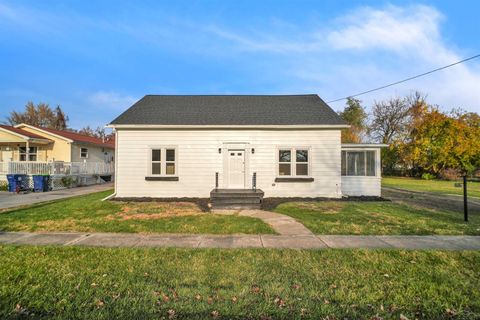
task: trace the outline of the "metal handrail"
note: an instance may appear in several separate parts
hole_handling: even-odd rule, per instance
[[[256,190],[256,182],[257,178],[256,176],[256,172],[254,172],[252,176],[252,188],[255,192]]]
[[[219,173],[217,172],[215,172],[215,190],[218,190],[219,184]]]

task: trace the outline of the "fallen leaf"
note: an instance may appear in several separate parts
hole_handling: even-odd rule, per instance
[[[301,308],[300,310],[300,314],[301,316],[305,316],[308,312],[309,311],[305,308]]]
[[[211,312],[211,316],[214,318],[218,318],[219,316],[219,312],[216,310],[215,310]]]
[[[165,296],[164,294],[163,299],[164,302],[168,302],[170,299],[166,294]]]
[[[210,295],[207,299],[207,303],[210,304],[212,304],[213,303],[213,299]]]
[[[175,310],[171,309],[170,308],[167,312],[168,316],[169,319],[173,319],[174,318],[176,314]]]
[[[232,302],[235,303],[237,302],[237,297],[235,296],[232,297]]]
[[[254,284],[251,288],[251,291],[254,293],[259,293],[261,289],[260,288],[259,286],[255,285]]]
[[[200,294],[197,294],[195,297],[196,300],[199,301],[203,298],[202,297]]]
[[[457,314],[456,310],[447,308],[446,311],[446,312],[448,315],[449,316],[455,316]]]
[[[402,320],[409,320],[408,317],[407,317],[402,314],[401,313],[399,319]]]
[[[29,313],[26,310],[26,308],[23,308],[20,304],[16,304],[15,309],[15,313],[19,314],[20,315],[26,315]]]
[[[330,304],[330,301],[326,299],[324,299],[324,304]]]
[[[390,278],[389,274],[384,274],[383,276],[388,278],[389,276]]]
[[[337,287],[337,285],[335,284],[331,284],[330,287],[330,289],[336,289]]]
[[[101,300],[97,300],[95,304],[97,307],[98,308],[102,307],[104,306],[104,302]]]
[[[277,297],[274,299],[274,303],[278,305],[276,306],[283,307],[286,305],[286,304],[284,300],[279,297]]]
[[[96,287],[98,285],[96,283],[92,283],[91,286],[92,287]]]
[[[301,288],[301,285],[297,284],[293,284],[292,287],[293,289],[297,290]]]

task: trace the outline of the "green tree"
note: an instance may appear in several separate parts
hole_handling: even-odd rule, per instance
[[[340,117],[347,122],[350,126],[350,128],[342,130],[342,142],[351,143],[358,143],[362,141],[365,134],[367,115],[364,108],[361,104],[360,100],[349,97],[347,100],[345,109],[341,112],[339,112]]]

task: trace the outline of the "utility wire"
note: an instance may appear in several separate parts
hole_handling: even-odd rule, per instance
[[[476,55],[456,62],[436,69],[420,74],[392,83],[379,87],[359,93],[345,97],[344,97],[326,102],[331,103],[347,99],[347,98],[351,98],[366,94],[372,92],[376,91],[389,87],[405,82],[424,76],[444,69],[451,67],[476,58],[480,57],[480,53]]]

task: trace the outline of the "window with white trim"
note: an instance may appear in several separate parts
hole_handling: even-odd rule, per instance
[[[341,176],[376,176],[376,151],[371,150],[369,151],[356,151],[342,151],[341,156]]]
[[[88,158],[88,148],[80,148],[80,158]]]
[[[37,161],[37,156],[38,148],[36,147],[29,147],[28,156],[27,158],[27,148],[25,147],[19,147],[19,161]]]
[[[309,152],[308,148],[280,148],[278,151],[278,176],[289,176],[296,177],[294,176],[304,177],[309,176]]]
[[[173,176],[177,174],[177,149],[170,147],[165,148],[155,147],[150,150],[150,175],[157,176]]]

